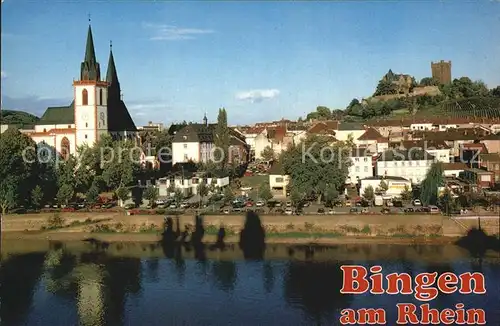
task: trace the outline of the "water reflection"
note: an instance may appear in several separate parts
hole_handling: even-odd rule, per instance
[[[434,263],[425,257],[432,254],[443,256],[452,249],[426,246],[339,246],[335,247],[301,246],[290,247],[272,246],[267,247],[266,257],[282,252],[280,260],[245,261],[248,255],[228,246],[223,250],[212,248],[200,257],[191,241],[174,244],[168,248],[151,244],[102,245],[99,241],[90,243],[83,249],[72,249],[63,243],[53,244],[47,253],[11,256],[0,266],[0,314],[2,325],[77,325],[104,325],[227,324],[244,325],[267,324],[305,325],[338,324],[339,311],[344,308],[383,307],[393,314],[395,303],[404,299],[396,296],[374,296],[369,294],[359,296],[339,295],[342,284],[341,264],[382,265],[385,272],[406,272],[413,275],[422,272],[452,272],[481,271],[486,275],[488,293],[484,296],[471,296],[441,295],[432,303],[435,308],[451,307],[457,302],[463,302],[468,306],[486,309],[489,323],[500,324],[500,314],[496,307],[500,286],[497,276],[500,272],[500,265],[489,260],[462,258],[453,262]],[[326,254],[344,258],[340,260],[319,261]],[[379,255],[377,260],[362,259]]]

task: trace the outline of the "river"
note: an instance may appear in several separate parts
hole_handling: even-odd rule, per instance
[[[340,266],[345,264],[380,265],[385,273],[404,272],[414,275],[423,272],[448,272],[461,273],[475,271],[484,273],[487,293],[483,295],[440,294],[430,304],[432,308],[443,309],[462,302],[468,308],[481,308],[485,310],[487,322],[492,325],[500,325],[500,262],[495,257],[482,259],[472,258],[468,253],[453,246],[349,245],[330,247],[287,247],[280,245],[268,246],[263,261],[245,260],[236,246],[221,248],[207,248],[201,253],[188,248],[169,251],[156,244],[144,244],[40,243],[34,248],[22,249],[20,244],[5,242],[3,246],[0,270],[0,325],[323,325],[339,325],[340,311],[346,308],[386,308],[388,324],[396,324],[396,303],[405,302],[420,304],[412,295],[340,295],[343,276]]]

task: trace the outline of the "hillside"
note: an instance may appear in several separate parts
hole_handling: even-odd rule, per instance
[[[36,123],[39,119],[38,117],[32,114],[25,112],[21,111],[9,110],[2,110],[2,114],[0,123],[2,124],[17,125],[25,126],[26,125],[32,125]]]

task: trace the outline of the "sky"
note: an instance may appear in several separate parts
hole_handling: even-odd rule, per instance
[[[80,63],[83,59],[90,14],[97,58],[101,66],[101,75],[105,76],[108,60],[110,39],[125,102],[137,126],[151,121],[169,123],[186,120],[201,122],[205,113],[210,121],[215,121],[219,107],[226,107],[230,124],[242,124],[286,118],[297,119],[321,105],[336,109],[344,109],[352,98],[370,97],[380,79],[388,70],[413,75],[418,80],[431,75],[430,61],[452,60],[452,78],[467,76],[474,80],[483,80],[490,88],[500,85],[500,0],[470,1],[308,1],[296,2],[274,1],[87,1],[83,0],[49,1],[2,0],[1,21],[1,84],[3,108],[28,111],[40,116],[48,106],[68,105],[73,97],[72,81],[79,76]]]

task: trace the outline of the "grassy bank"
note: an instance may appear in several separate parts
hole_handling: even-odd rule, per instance
[[[268,241],[285,243],[294,242],[327,242],[338,243],[360,239],[366,242],[449,242],[466,232],[453,222],[440,216],[431,215],[391,216],[336,215],[278,216],[263,215],[261,219]],[[140,215],[128,216],[118,213],[91,213],[85,214],[63,213],[49,213],[45,214],[6,216],[3,221],[3,238],[32,239],[84,239],[90,237],[105,237],[113,241],[143,241],[140,239],[158,240],[163,230],[163,216],[144,216]],[[237,241],[240,232],[244,225],[245,217],[234,215],[206,215],[203,220],[207,242],[215,238],[220,228],[224,227],[227,241]],[[183,215],[174,218],[174,230],[178,227],[181,232],[186,229],[194,230],[194,216]]]

